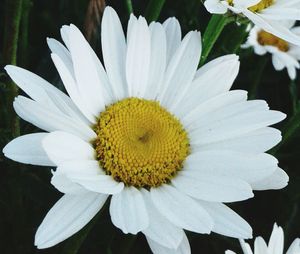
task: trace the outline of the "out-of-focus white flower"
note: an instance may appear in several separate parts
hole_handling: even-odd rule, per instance
[[[259,55],[263,55],[267,53],[272,53],[272,61],[275,69],[279,71],[286,68],[291,79],[295,79],[297,71],[300,67],[299,63],[300,57],[300,46],[295,45],[279,38],[274,35],[267,32],[256,26],[251,29],[247,42],[241,46],[244,48],[253,47],[255,53]],[[294,22],[286,22],[285,26],[289,29],[295,34],[300,35],[300,27],[293,27]]]
[[[37,232],[35,242],[39,249],[50,247],[66,239],[85,226],[102,207],[106,200],[111,196],[109,209],[112,223],[125,233],[136,234],[141,231],[146,237],[153,252],[158,253],[187,254],[191,252],[184,230],[208,234],[212,231],[224,235],[239,238],[251,238],[252,230],[248,223],[222,202],[235,202],[252,198],[254,190],[280,189],[287,185],[288,177],[278,166],[278,160],[265,152],[281,141],[281,132],[269,126],[284,119],[286,114],[270,110],[266,102],[261,100],[247,101],[247,93],[241,90],[229,91],[239,71],[239,61],[237,55],[228,55],[216,59],[197,70],[201,52],[200,32],[190,31],[182,40],[180,25],[174,17],[161,24],[152,22],[149,26],[144,18],[131,15],[128,25],[126,39],[118,16],[112,8],[106,7],[102,22],[102,50],[105,68],[75,25],[62,27],[61,33],[65,46],[53,39],[48,40],[54,63],[70,97],[63,93],[35,74],[14,66],[7,66],[6,70],[12,78],[32,99],[20,95],[15,99],[14,108],[20,117],[46,131],[20,137],[10,142],[4,149],[4,154],[11,159],[25,163],[58,167],[53,171],[52,184],[65,194],[48,213]]]
[[[283,254],[284,252],[284,234],[282,228],[277,226],[275,222],[273,229],[268,245],[262,237],[258,237],[255,239],[254,246],[254,253],[252,250],[249,244],[244,241],[245,240],[240,240],[241,246],[244,254]],[[298,238],[293,241],[293,242],[287,251],[286,254],[300,254],[300,239]],[[235,252],[229,250],[224,253],[227,254],[235,254]]]
[[[293,21],[300,20],[300,0],[206,0],[204,4],[206,8],[210,13],[221,14],[225,14],[228,10],[246,17],[256,25],[260,27],[264,30],[280,38],[296,45],[300,45],[300,37],[292,31],[283,25],[282,26],[282,21]]]

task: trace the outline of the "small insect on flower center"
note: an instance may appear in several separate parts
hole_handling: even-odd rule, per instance
[[[188,155],[190,150],[189,141],[187,134],[180,122],[157,102],[138,98],[128,98],[120,101],[107,107],[105,111],[101,113],[95,128],[97,135],[94,145],[99,162],[102,168],[117,181],[123,182],[128,186],[143,187],[145,188],[156,187],[168,182],[182,169],[184,160]]]
[[[262,0],[257,4],[248,8],[250,11],[254,12],[258,12],[269,7],[270,6],[274,3],[274,0]]]
[[[277,47],[280,51],[287,52],[289,49],[289,43],[282,39],[274,35],[263,30],[260,30],[257,35],[257,40],[259,44],[264,46],[267,45]]]

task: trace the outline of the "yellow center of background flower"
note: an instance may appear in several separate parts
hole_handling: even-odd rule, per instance
[[[274,0],[262,0],[257,4],[248,8],[249,10],[253,12],[257,12],[262,10],[270,6],[274,3]],[[233,5],[234,0],[228,0],[226,1],[230,4],[228,5]]]
[[[124,182],[127,186],[144,187],[146,188],[159,186],[170,181],[182,167],[185,159],[188,155],[190,150],[188,137],[186,132],[180,122],[157,102],[143,99],[133,98],[127,98],[109,106],[101,114],[95,129],[97,134],[97,138],[94,143],[98,159],[102,168],[117,181]]]
[[[257,36],[257,40],[259,44],[264,46],[267,45],[277,47],[280,51],[287,52],[289,49],[289,43],[284,40],[274,35],[263,30],[262,30],[260,31],[259,31]]]
[[[261,0],[259,3],[249,8],[248,9],[253,12],[257,12],[269,7],[270,6],[274,3],[274,0]]]

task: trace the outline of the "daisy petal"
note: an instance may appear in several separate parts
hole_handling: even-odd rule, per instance
[[[6,157],[18,162],[35,165],[48,166],[54,166],[54,163],[49,159],[42,146],[42,141],[48,133],[36,133],[34,134],[29,134],[21,136],[13,140],[9,143],[3,148],[3,152]]]
[[[60,43],[60,42],[56,40],[51,38],[47,38],[47,43],[52,53],[58,55],[62,60],[65,64],[66,66],[69,70],[72,75],[74,75],[73,65],[70,53],[65,47],[65,46]]]
[[[147,87],[144,96],[147,99],[156,99],[162,84],[162,80],[164,76],[166,65],[166,37],[165,32],[161,24],[157,23],[150,23],[151,41],[151,54],[149,72],[149,77]]]
[[[204,151],[202,152],[194,153],[189,156],[186,160],[185,165],[186,170],[193,170],[200,174],[202,173],[216,175],[222,175],[230,177],[234,177],[242,179],[251,184],[255,183],[268,177],[274,173],[277,168],[278,160],[277,162],[276,158],[268,154],[253,154],[243,153],[231,151]]]
[[[128,44],[126,60],[126,73],[127,81],[128,85],[129,95],[134,97],[139,96],[143,96],[148,82],[149,74],[150,63],[151,43],[150,32],[146,20],[141,16],[134,24],[132,27],[130,36],[128,39]]]
[[[74,176],[70,176],[71,181],[75,182],[81,185],[85,188],[91,191],[106,194],[114,194],[118,193],[122,191],[124,187],[124,183],[122,182],[118,182],[113,179],[112,176],[106,175],[97,175],[95,176],[77,176],[79,177]]]
[[[172,111],[172,109],[180,99],[184,93],[185,90],[187,90],[196,72],[200,57],[201,51],[201,42],[200,33],[196,32],[189,32],[184,38],[174,55],[171,59],[169,64],[167,68],[164,80],[164,88],[160,95],[159,94],[159,99],[162,105],[168,108]],[[182,84],[185,84],[184,88],[182,88]]]
[[[180,114],[185,115],[200,104],[209,99],[220,94],[228,91],[232,85],[238,73],[239,69],[239,61],[238,56],[234,55],[225,55],[227,56],[220,57],[210,62],[202,67],[198,70],[195,78],[183,98],[174,111],[175,112],[183,112]],[[210,84],[214,84],[213,86]]]
[[[77,27],[71,24],[70,29],[70,51],[73,63],[75,75],[78,87],[79,92],[90,111],[97,117],[99,114],[111,100],[107,92],[106,87],[108,87],[108,79],[102,65],[101,65],[100,61],[96,61],[95,54]],[[101,73],[99,72],[101,69]]]
[[[87,119],[79,112],[77,108],[70,98],[65,94],[45,80],[35,74],[31,72],[16,66],[6,65],[5,69],[9,75],[18,86],[35,101],[47,106],[54,112],[66,113],[87,124]],[[64,105],[64,110],[59,106]]]
[[[125,187],[121,193],[112,196],[110,207],[109,209],[111,217],[112,222],[115,226],[119,228],[126,234],[128,233],[135,234],[145,229],[149,226],[149,218],[148,213],[146,209],[145,202],[142,195],[139,190],[134,187]]]
[[[151,250],[153,253],[154,254],[191,254],[191,251],[189,242],[185,234],[184,233],[183,238],[178,248],[176,249],[167,248],[161,245],[147,237],[147,241]]]
[[[87,107],[83,99],[80,94],[76,83],[74,77],[68,68],[58,55],[54,54],[51,54],[51,57],[56,68],[69,95],[72,99],[72,100],[88,120],[92,123],[96,122],[95,117],[92,113]]]
[[[51,180],[51,184],[57,189],[61,192],[67,194],[77,194],[75,195],[87,193],[88,191],[80,185],[71,181],[66,175],[59,173],[61,172],[54,171]]]
[[[175,17],[171,17],[173,18],[168,18],[163,24],[163,26],[166,32],[167,46],[167,61],[166,59],[167,65],[169,63],[175,52],[179,46],[181,41],[181,29],[180,25],[178,21]]]
[[[254,190],[266,190],[275,189],[273,190],[281,189],[287,186],[289,179],[288,175],[285,172],[285,171],[280,168],[277,168],[273,174],[268,177],[263,179],[260,181],[252,183],[251,186],[253,189]]]
[[[22,96],[18,96],[15,100],[13,104],[15,110],[18,115],[23,119],[42,129],[50,132],[58,130],[66,131],[74,134],[86,140],[95,139],[96,135],[92,129],[86,125],[69,117],[58,112],[51,111],[51,109],[44,105],[36,102],[27,98]]]
[[[98,194],[89,192],[89,193],[78,195],[65,194],[51,209],[48,213],[40,226],[37,231],[35,238],[35,245],[40,249],[47,248],[52,246],[62,241],[71,236],[77,232],[85,226],[96,214],[100,210],[107,199],[107,195]]]
[[[147,190],[142,189],[142,193],[144,198],[147,210],[149,214],[149,225],[146,229],[142,231],[146,236],[148,238],[167,248],[177,249],[182,240],[184,235],[184,231],[180,228],[177,227],[170,222],[165,219],[157,210],[154,205],[151,199],[150,194]]]
[[[59,131],[55,131],[47,135],[43,140],[42,144],[47,154],[52,161],[57,165],[58,165],[67,161],[78,160],[78,159],[87,160],[93,160],[95,157],[95,152],[92,146],[88,143],[84,141],[76,136],[66,132]]]
[[[152,188],[150,192],[152,200],[158,211],[164,216],[171,222],[177,226],[193,232],[204,233],[210,233],[212,229],[213,225],[213,220],[205,210],[195,201],[191,198],[184,194],[183,194],[173,187],[168,185],[164,185],[156,188]]]
[[[268,247],[262,237],[257,237],[255,240],[254,245],[255,253],[269,253],[268,248]],[[279,253],[282,254],[282,253],[283,252]]]
[[[212,175],[208,173],[201,173],[201,171],[191,170],[187,170],[185,171],[179,172],[177,176],[172,180],[172,184],[179,190],[194,198],[208,201],[219,202],[232,202],[244,200],[251,198],[254,196],[250,185],[246,182],[242,180],[235,177],[231,177],[222,175]]]
[[[102,50],[106,71],[110,81],[114,95],[117,100],[124,98],[127,93],[127,86],[125,70],[126,47],[126,43],[123,30],[118,16],[116,12],[110,7],[106,7],[103,16],[101,26],[101,36]]]
[[[206,209],[212,218],[214,222],[214,226],[212,231],[219,234],[231,237],[247,239],[252,237],[252,230],[250,225],[241,217],[231,209],[225,205],[221,203],[208,202],[202,201],[198,201],[204,209]]]
[[[268,247],[268,251],[269,249],[270,253],[279,254],[283,253],[284,243],[284,237],[283,230],[280,226],[279,228],[275,222],[273,229],[269,242]]]
[[[279,143],[282,139],[280,131],[274,128],[269,127],[265,127],[256,131],[251,132],[241,136],[212,143],[196,146],[195,151],[206,150],[215,150],[219,149],[226,150],[230,150],[242,152],[261,153],[267,151]]]

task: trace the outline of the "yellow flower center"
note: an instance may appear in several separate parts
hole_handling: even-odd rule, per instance
[[[248,8],[250,11],[254,12],[258,12],[264,9],[269,7],[270,6],[274,3],[274,0],[262,0],[257,4]]]
[[[258,32],[257,39],[258,43],[261,45],[267,45],[277,47],[280,51],[287,52],[289,49],[289,43],[284,40],[274,35],[263,30],[261,30]]]
[[[274,3],[275,0],[262,0],[257,4],[248,8],[249,10],[253,12],[257,12],[262,10],[270,6]],[[226,1],[230,4],[229,5],[233,6],[233,4],[234,0],[228,0]]]
[[[135,98],[127,98],[109,106],[101,114],[95,129],[97,137],[94,143],[98,161],[107,174],[112,176],[115,180],[123,182],[128,186],[143,187],[147,188],[156,187],[168,182],[182,169],[184,160],[188,155],[190,150],[189,141],[187,134],[180,122],[170,113],[155,101]]]

